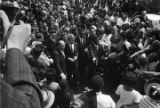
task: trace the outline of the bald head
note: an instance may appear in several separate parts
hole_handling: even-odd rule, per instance
[[[65,42],[63,40],[59,40],[61,41],[58,41],[58,47],[60,50],[64,50],[65,46]]]
[[[75,42],[75,36],[74,35],[70,33],[69,35],[68,33],[68,41],[71,45],[72,44]]]

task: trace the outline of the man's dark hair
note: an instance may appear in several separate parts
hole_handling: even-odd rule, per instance
[[[104,84],[104,82],[103,78],[99,75],[96,75],[92,77],[92,89],[95,91],[100,91],[102,88]]]
[[[135,84],[137,79],[136,74],[135,74],[132,72],[128,72],[126,73],[121,77],[123,77],[122,82],[123,84],[130,87],[134,87]]]

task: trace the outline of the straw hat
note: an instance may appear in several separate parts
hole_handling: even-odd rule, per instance
[[[144,88],[145,94],[151,98],[153,100],[157,102],[160,102],[160,79],[152,79],[148,81],[147,81]]]

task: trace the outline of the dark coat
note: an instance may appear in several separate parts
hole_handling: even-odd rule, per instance
[[[62,73],[66,74],[66,69],[65,56],[57,49],[56,48],[53,52],[54,62],[55,60],[54,67],[56,71],[56,76],[58,76]]]
[[[0,106],[3,108],[42,108],[42,98],[40,90],[38,86],[35,78],[31,70],[31,68],[27,61],[26,60],[23,54],[20,50],[13,48],[15,49],[10,49],[7,51],[6,58],[7,71],[5,76],[6,82],[0,80],[1,84],[0,83],[1,98],[3,99],[0,99],[1,101]]]

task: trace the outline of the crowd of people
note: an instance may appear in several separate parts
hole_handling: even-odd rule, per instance
[[[46,108],[128,108],[160,108],[160,30],[154,27],[151,20],[148,20],[147,13],[152,12],[150,5],[151,0],[6,0],[2,1],[3,5],[13,7],[15,9],[22,9],[20,21],[20,25],[16,25],[8,41],[6,49],[1,49],[1,79],[5,81],[1,83],[2,97],[3,99],[1,103],[3,107],[9,108],[12,106],[16,108],[21,108],[23,107],[30,108],[34,107],[41,108],[43,103]],[[4,30],[1,33],[1,42],[3,39],[4,34],[7,34],[7,27],[9,27],[10,22],[7,16],[1,11],[0,15]],[[78,91],[82,93],[79,97],[75,99],[75,93]],[[159,14],[160,10],[154,10],[154,14]],[[30,36],[30,40],[27,40],[27,36]],[[4,92],[4,88],[8,89]],[[26,39],[28,43],[26,45]]]

